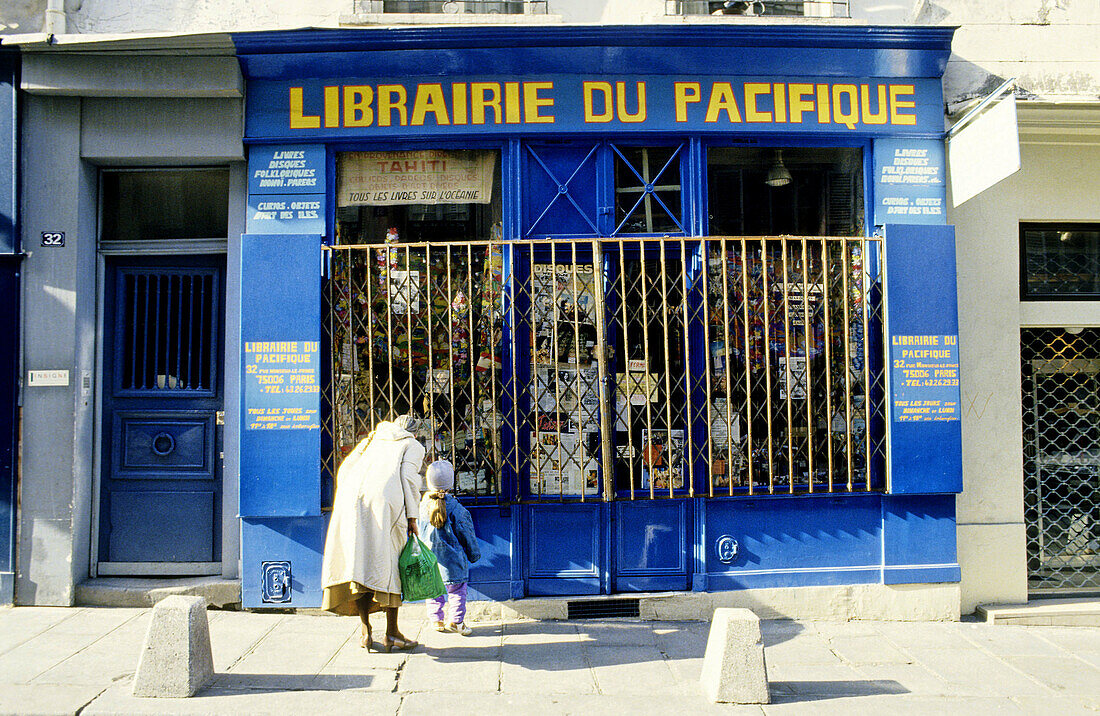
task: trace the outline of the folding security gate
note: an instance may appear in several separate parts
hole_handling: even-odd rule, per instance
[[[325,395],[328,474],[377,421],[408,412],[426,418],[429,453],[457,464],[456,491],[474,499],[507,502],[561,503],[737,495],[856,492],[882,488],[885,455],[883,437],[882,306],[878,280],[879,240],[840,237],[662,238],[328,246],[327,332],[332,371]]]
[[[1100,588],[1100,328],[1076,329],[1022,329],[1022,347],[1025,520],[1027,531],[1029,589],[1034,592],[1094,591]]]

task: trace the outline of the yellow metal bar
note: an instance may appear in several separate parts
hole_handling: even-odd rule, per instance
[[[625,244],[621,237],[618,241],[618,249],[620,288],[620,304],[622,315],[622,337],[623,355],[622,360],[623,380],[621,384],[616,386],[616,397],[621,389],[624,396],[624,404],[623,409],[627,412],[624,420],[627,430],[628,451],[627,462],[628,466],[630,499],[635,500],[635,452],[633,438],[632,406],[628,392],[629,386],[629,375],[630,345],[628,328]]]
[[[751,326],[749,310],[748,262],[749,262],[746,240],[742,238],[740,242],[741,258],[742,300],[745,374],[746,418],[746,454],[748,487],[750,496],[754,494],[753,445],[753,420],[751,374],[751,345],[750,340]],[[731,495],[733,494],[731,481]]]
[[[581,467],[581,501],[584,502],[587,482],[584,472],[584,465],[586,461],[584,438],[584,423],[586,418],[582,392],[581,361],[579,333],[580,319],[578,308],[577,273],[578,251],[575,243],[572,252],[571,275],[571,286],[573,323],[572,330],[574,341],[574,356],[575,376],[574,391],[577,400],[576,413],[578,418],[577,433],[577,443],[573,451],[581,453],[572,455],[571,459],[575,460]]]
[[[550,274],[552,343],[550,358],[550,372],[549,379],[553,381],[555,400],[555,418],[554,422],[557,438],[556,444],[557,466],[557,474],[559,489],[559,499],[564,500],[564,472],[561,460],[561,417],[562,409],[560,389],[560,381],[558,381],[559,352],[558,339],[558,321],[557,264],[557,243],[551,246],[551,269]]]
[[[794,374],[791,368],[791,327],[789,311],[791,281],[788,257],[788,244],[786,238],[781,238],[783,280],[782,300],[783,306],[785,371],[786,397],[785,403],[786,415],[788,491],[793,494],[794,490],[794,461],[793,434],[794,430],[793,419],[793,397],[794,389],[793,380]]]
[[[810,288],[808,268],[808,257],[806,239],[801,237],[802,285],[803,306],[804,368],[804,373],[806,397],[805,404],[807,429],[806,436],[807,463],[808,469],[807,481],[809,486],[809,492],[814,492],[813,434],[814,428],[812,404],[813,400],[812,380],[810,367],[811,337],[814,328],[809,309],[809,294]]]
[[[664,353],[665,400],[666,434],[665,452],[669,454],[672,443],[671,382],[671,356],[670,352],[671,338],[669,327],[669,309],[667,279],[668,275],[666,253],[666,246],[663,241],[660,245],[661,288],[661,318],[664,331],[662,345]],[[673,497],[673,476],[671,459],[668,459],[668,483],[669,497]],[[651,484],[652,480],[652,469],[651,471]]]
[[[761,260],[762,264],[761,273],[763,285],[763,310],[764,344],[767,423],[768,479],[768,488],[769,494],[774,494],[774,472],[773,431],[772,427],[774,412],[772,404],[770,328],[770,309],[768,275],[768,247],[766,241],[761,241]]]
[[[863,409],[865,448],[864,463],[866,486],[866,491],[871,491],[871,417],[870,409],[871,401],[869,351],[870,325],[870,276],[867,249],[867,241],[861,239],[860,244],[861,249],[863,298],[862,305],[863,339],[862,343],[863,357],[864,394]]]
[[[447,307],[446,314],[448,323],[447,328],[448,345],[447,350],[448,392],[449,402],[448,406],[451,450],[449,455],[450,461],[457,461],[455,411],[455,379],[454,368],[456,358],[455,354],[454,327],[455,323],[454,312],[454,292],[452,282],[452,254],[450,246],[445,247],[446,255],[446,295]]]
[[[650,364],[649,326],[648,291],[646,284],[646,272],[644,246],[639,242],[639,282],[643,320],[642,324],[644,361],[643,370],[643,388],[646,410],[646,437],[643,441],[641,458],[643,467],[652,453],[650,449],[653,442],[652,404],[650,398]],[[649,493],[650,499],[654,499],[653,474],[650,468]]]
[[[411,282],[411,260],[410,255],[411,247],[405,245],[405,260],[406,280],[405,284],[408,288],[409,294],[406,304],[406,335],[408,364],[407,383],[407,389],[409,413],[415,415],[417,411],[414,400],[414,377],[412,351],[413,337],[412,301],[414,288]],[[425,275],[425,281],[427,281],[427,275]]]
[[[703,305],[704,342],[705,386],[703,393],[706,411],[706,430],[704,434],[706,456],[707,496],[714,497],[713,471],[714,467],[713,422],[712,407],[713,409],[712,393],[713,389],[711,367],[712,357],[711,353],[710,318],[711,309],[709,288],[710,258],[709,247],[705,239],[700,239],[700,251],[702,259]],[[727,391],[727,405],[729,404],[728,389]],[[728,342],[725,346],[728,354]],[[728,374],[728,356],[727,358],[727,376]],[[729,434],[727,429],[727,438]]]
[[[830,277],[830,260],[829,247],[825,239],[821,239],[822,284],[823,288],[822,300],[824,315],[824,341],[825,363],[826,399],[826,449],[828,492],[833,492],[833,446],[832,423],[833,417],[832,394],[832,364],[831,349],[833,328],[831,323],[829,287],[831,282]]]
[[[682,474],[687,482],[689,496],[694,498],[694,460],[691,453],[694,446],[692,429],[693,417],[691,413],[691,395],[690,376],[691,370],[689,333],[688,328],[690,320],[688,309],[688,265],[685,239],[681,237],[679,241],[681,258],[681,273],[683,277],[683,283],[681,300],[682,316],[682,328],[684,348],[684,366],[683,377],[685,393],[684,409],[686,413],[685,440],[682,447],[681,460],[687,464],[681,467]],[[707,366],[707,374],[709,379],[709,360]],[[668,443],[671,444],[671,432]]]
[[[510,453],[516,482],[516,493],[514,497],[518,499],[522,491],[519,483],[522,477],[521,472],[521,460],[523,456],[519,449],[520,433],[519,426],[520,398],[518,390],[519,382],[517,378],[517,355],[518,347],[516,339],[516,333],[518,326],[515,297],[516,285],[515,275],[516,259],[514,246],[502,247],[502,282],[504,251],[507,252],[509,269],[507,290],[509,295],[510,324],[512,328],[512,348],[510,352],[511,384],[511,413],[513,442]],[[528,470],[527,482],[529,490],[530,480],[530,449],[527,454]],[[502,292],[506,288],[502,285]]]
[[[473,277],[474,273],[473,246],[467,244],[466,259],[467,269],[466,274],[467,282],[466,301],[467,323],[467,351],[469,402],[469,417],[466,423],[471,439],[471,473],[474,486],[474,492],[478,494],[477,483],[477,477],[479,465],[478,456],[478,408],[477,373],[475,356],[480,356],[480,349],[475,331],[474,318],[474,292]]]
[[[595,316],[597,336],[596,345],[598,403],[601,439],[601,464],[602,462],[604,501],[610,501],[615,498],[614,483],[614,470],[612,456],[612,439],[613,435],[610,417],[610,406],[614,404],[608,398],[607,338],[605,332],[605,309],[606,293],[604,289],[604,265],[601,241],[593,239],[592,244],[593,259]]]
[[[387,327],[386,344],[387,350],[386,361],[388,377],[386,382],[388,402],[387,411],[387,419],[391,420],[397,417],[394,413],[393,376],[391,367],[394,359],[393,324],[394,299],[393,295],[394,279],[392,275],[391,254],[392,247],[387,245],[384,255],[386,270],[385,276],[387,303]]]
[[[844,341],[845,411],[846,433],[845,431],[847,470],[847,489],[850,493],[853,489],[851,441],[852,419],[851,381],[852,375],[850,348],[850,300],[849,283],[850,259],[847,239],[842,239],[842,246],[844,309]]]
[[[541,499],[544,493],[544,481],[541,470],[544,448],[541,442],[539,414],[540,410],[539,378],[538,373],[538,323],[539,319],[535,284],[536,278],[533,247],[529,247],[529,294],[531,339],[532,395],[533,408],[532,413],[534,421],[532,428],[534,445],[538,448],[534,462],[539,498]]]

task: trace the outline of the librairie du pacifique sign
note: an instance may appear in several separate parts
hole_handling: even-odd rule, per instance
[[[589,77],[569,75],[526,77],[514,80],[495,78],[406,78],[390,80],[363,79],[257,80],[249,84],[248,136],[253,137],[399,136],[414,134],[442,135],[517,130],[525,132],[606,131],[610,128],[649,131],[844,132],[856,132],[882,135],[905,131],[942,131],[941,89],[938,80],[917,78],[902,80],[874,78],[786,78],[715,76],[698,77],[642,76]]]

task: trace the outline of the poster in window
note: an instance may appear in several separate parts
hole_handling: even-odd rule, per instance
[[[596,343],[595,277],[592,265],[556,263],[552,264],[535,264],[532,282],[533,317],[536,330],[534,335],[536,360],[543,364],[589,365],[595,361],[594,351]]]
[[[420,296],[419,271],[411,271],[391,269],[388,273],[388,287],[387,294],[390,298],[390,304],[392,312],[397,315],[416,314],[420,309]]]
[[[552,431],[540,430],[532,454],[532,463],[530,479],[530,490],[532,494],[564,494],[568,495],[595,494],[598,490],[598,471],[597,462],[589,447],[591,433],[580,433],[574,430]],[[539,428],[546,427],[547,423],[543,421]]]
[[[477,150],[413,150],[382,152],[349,152],[341,154],[338,166],[338,207],[357,206],[467,204],[487,204],[491,202],[496,160],[496,152]]]
[[[807,393],[807,387],[806,358],[792,356],[789,360],[785,357],[780,357],[778,369],[779,373],[779,399],[787,399],[789,394],[790,398],[796,400],[806,399]]]
[[[649,489],[650,485],[656,490],[679,489],[684,487],[683,470],[683,430],[647,429],[642,431],[642,489]]]

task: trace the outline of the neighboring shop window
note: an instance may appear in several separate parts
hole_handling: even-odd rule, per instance
[[[226,238],[228,229],[229,171],[225,168],[205,169],[158,169],[104,170],[101,176],[102,208],[100,239],[105,242]]]
[[[615,161],[616,234],[667,233],[683,233],[681,197],[681,173],[680,168],[683,145],[672,147],[628,147],[612,145]]]
[[[1021,257],[1021,298],[1027,300],[1087,299],[1092,300],[1100,299],[1100,224],[1020,224]]]
[[[768,235],[831,236],[853,236],[863,232],[862,153],[858,148],[732,148],[715,147],[708,150],[708,203],[711,235],[752,236]]]
[[[499,393],[502,307],[493,299],[501,293],[501,194],[499,152],[492,150],[418,150],[385,152],[350,152],[337,155],[337,247],[333,252],[332,278],[328,292],[333,370],[330,410],[336,463],[379,422],[408,412],[426,422],[422,434],[430,459],[449,459],[456,465],[456,491],[469,495],[496,495],[499,490],[501,408],[490,397]]]
[[[1096,449],[1100,436],[1100,328],[1072,326],[1063,328],[1021,328],[1021,352],[1024,513],[1026,529],[1029,591],[1053,594],[1100,589],[1100,454]]]
[[[357,11],[364,13],[395,13],[466,14],[547,14],[547,0],[357,0]]]
[[[850,16],[849,0],[666,0],[666,15],[708,15],[759,16],[763,15],[780,16],[832,17],[845,18]]]

